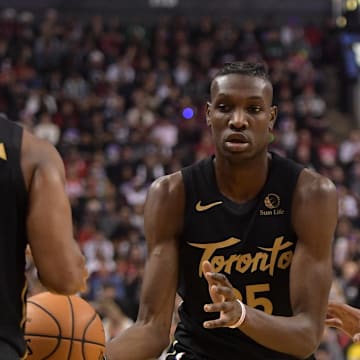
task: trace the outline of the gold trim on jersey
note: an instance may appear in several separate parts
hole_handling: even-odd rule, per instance
[[[0,145],[0,159],[7,160],[7,152],[6,154],[5,146],[3,142],[1,142]]]

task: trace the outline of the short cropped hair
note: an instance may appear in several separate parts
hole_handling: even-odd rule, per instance
[[[214,82],[217,77],[223,76],[231,74],[238,74],[252,77],[256,77],[262,79],[266,81],[272,86],[269,75],[267,65],[261,62],[255,62],[238,61],[234,62],[225,63],[221,69],[216,73],[212,80],[210,84],[210,93],[212,93]]]
[[[261,78],[270,82],[269,74],[268,69],[265,63],[259,62],[254,62],[239,61],[233,62],[225,63],[221,69],[215,74],[214,79],[217,77],[230,74],[237,74]]]

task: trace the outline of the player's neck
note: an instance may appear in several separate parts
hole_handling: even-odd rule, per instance
[[[221,159],[220,161],[215,159],[215,171],[217,184],[220,192],[225,196],[235,202],[242,203],[255,198],[265,184],[267,178],[270,160],[269,155],[267,154],[256,159],[252,159],[243,163],[235,165]]]

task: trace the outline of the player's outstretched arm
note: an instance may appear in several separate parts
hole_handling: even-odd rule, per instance
[[[38,139],[24,130],[22,150],[22,166],[28,193],[27,235],[33,258],[43,285],[51,291],[64,294],[72,294],[85,289],[87,273],[85,267],[85,261],[78,245],[73,236],[73,228],[70,204],[65,189],[65,173],[62,160],[56,149],[48,142]]]
[[[106,353],[108,360],[141,360],[158,358],[169,343],[169,337],[178,279],[178,237],[182,226],[184,206],[184,191],[180,172],[175,174],[163,177],[155,181],[150,188],[145,205],[144,219],[145,225],[145,233],[148,249],[148,255],[144,274],[138,318],[135,324],[126,330],[119,336],[107,344]]]
[[[360,310],[349,305],[343,303],[330,301],[328,305],[327,318],[325,322],[327,326],[334,327],[342,331],[350,337],[351,337],[354,342],[360,341]]]

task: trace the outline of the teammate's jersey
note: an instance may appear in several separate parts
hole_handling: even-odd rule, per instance
[[[19,357],[23,356],[26,348],[23,336],[23,330],[25,310],[24,302],[26,289],[25,273],[25,249],[27,241],[25,224],[26,214],[27,193],[20,163],[20,159],[22,136],[23,132],[21,127],[13,122],[0,118],[0,197],[1,201],[0,206],[0,343],[5,342],[9,344],[18,351]]]
[[[256,198],[243,205],[236,204],[221,194],[217,186],[212,158],[205,159],[182,170],[186,196],[183,231],[180,246],[180,256],[179,293],[183,300],[180,310],[180,322],[176,331],[175,337],[182,352],[190,352],[200,359],[254,360],[261,359],[273,360],[294,359],[294,357],[268,349],[255,342],[237,329],[224,328],[214,329],[204,329],[202,323],[213,318],[217,318],[219,314],[204,313],[203,304],[211,302],[206,281],[201,270],[201,263],[205,260],[209,260],[217,272],[224,273],[237,291],[237,296],[247,305],[274,315],[292,316],[292,309],[290,301],[289,276],[291,262],[295,249],[297,238],[291,224],[291,210],[293,194],[302,167],[273,153],[268,176],[264,186]]]

